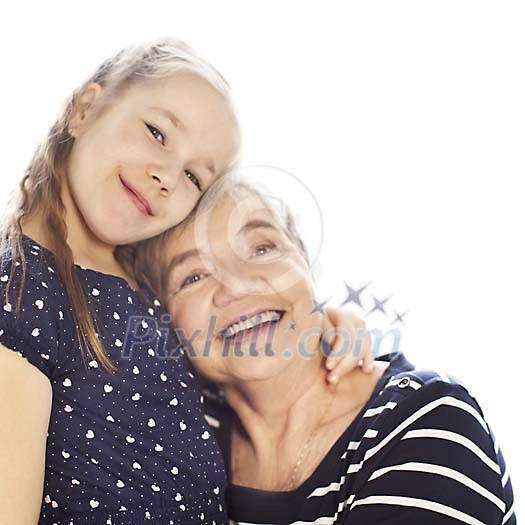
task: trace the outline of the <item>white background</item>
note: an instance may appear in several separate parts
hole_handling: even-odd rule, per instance
[[[363,296],[365,313],[373,306],[371,294],[381,298],[394,294],[385,306],[388,319],[377,313],[366,316],[368,327],[389,323],[395,311],[408,311],[402,333],[402,349],[415,364],[446,369],[464,381],[478,400],[503,449],[513,481],[518,516],[522,515],[519,498],[525,493],[525,466],[519,449],[522,445],[525,287],[523,236],[524,217],[523,194],[525,119],[525,10],[521,1],[446,1],[280,2],[266,0],[255,2],[70,2],[6,4],[0,38],[2,53],[2,116],[1,137],[3,166],[0,198],[2,202],[21,174],[66,97],[103,59],[133,41],[165,35],[178,36],[198,50],[222,72],[234,89],[244,132],[244,164],[271,164],[299,176],[317,197],[324,220],[324,245],[321,252],[319,295],[337,306],[344,297],[343,279],[354,287],[373,281]],[[311,211],[289,200],[301,218]]]

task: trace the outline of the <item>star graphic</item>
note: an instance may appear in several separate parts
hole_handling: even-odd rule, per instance
[[[324,309],[323,311],[324,306],[328,303],[331,298],[330,296],[328,299],[327,299],[323,302],[318,303],[315,299],[312,299],[312,303],[315,305],[311,312],[308,314],[311,315],[316,312],[318,312],[324,315]]]
[[[397,322],[401,322],[403,325],[405,324],[403,318],[408,312],[410,310],[408,310],[401,314],[397,313],[399,312],[394,311],[395,316],[396,316],[394,320],[390,323],[391,325]]]
[[[286,331],[290,331],[295,332],[297,328],[298,322],[299,321],[294,322],[288,321],[288,327]]]
[[[376,297],[372,295],[375,305],[366,315],[368,315],[377,310],[381,312],[385,315],[386,315],[386,313],[384,309],[384,305],[393,295],[392,293],[391,295],[384,299],[380,301]]]
[[[340,308],[341,307],[351,302],[354,302],[362,308],[362,305],[360,297],[361,293],[371,284],[371,280],[369,282],[360,288],[356,290],[351,287],[345,282],[344,283],[347,293],[347,298],[340,304]]]

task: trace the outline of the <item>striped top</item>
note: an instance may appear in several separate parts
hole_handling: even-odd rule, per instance
[[[475,398],[456,378],[430,370],[415,368],[400,351],[377,357],[377,360],[390,362],[365,406],[343,433],[308,479],[294,490],[286,492],[268,491],[233,485],[226,490],[226,501],[231,525],[280,524],[306,525],[425,524],[513,525],[517,522],[513,510],[513,490],[504,458]],[[205,388],[205,410],[208,421],[215,430],[230,474],[230,431],[234,415],[217,391]]]

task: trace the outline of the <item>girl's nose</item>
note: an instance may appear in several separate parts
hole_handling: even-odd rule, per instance
[[[168,169],[152,168],[149,171],[149,175],[155,182],[160,188],[163,193],[167,195],[171,195],[174,192],[182,173],[182,167],[172,167]]]

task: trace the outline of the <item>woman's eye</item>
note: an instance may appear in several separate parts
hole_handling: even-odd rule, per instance
[[[199,191],[202,191],[202,187],[200,181],[192,172],[187,171],[185,172],[189,180],[197,187]]]
[[[184,279],[181,284],[180,289],[184,288],[188,286],[197,282],[200,282],[204,276],[204,274],[192,274]]]
[[[163,133],[157,128],[156,127],[149,124],[146,124],[151,133],[158,142],[158,136],[162,137],[161,143],[164,144],[164,140],[165,138]]]
[[[256,256],[261,256],[266,255],[266,254],[271,252],[276,249],[276,245],[272,243],[264,243],[256,246],[254,252]]]

